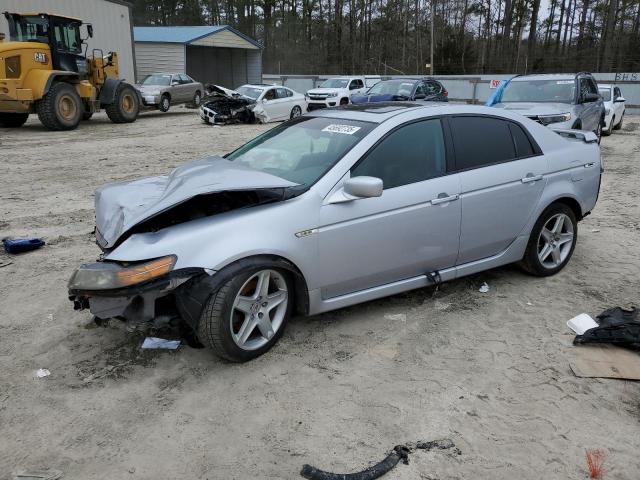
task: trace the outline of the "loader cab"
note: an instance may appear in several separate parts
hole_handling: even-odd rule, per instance
[[[9,24],[10,40],[21,42],[33,42],[47,44],[51,52],[52,68],[56,70],[75,72],[81,75],[87,75],[87,61],[83,51],[83,40],[80,33],[82,21],[78,19],[42,13],[34,14],[21,14],[4,12]],[[92,26],[87,25],[88,35],[92,36]]]

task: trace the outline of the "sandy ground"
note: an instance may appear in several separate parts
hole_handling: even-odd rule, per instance
[[[88,312],[74,312],[66,294],[66,281],[77,264],[94,259],[99,252],[93,240],[93,189],[106,182],[163,173],[185,161],[230,150],[268,127],[243,125],[215,128],[202,125],[194,112],[180,109],[174,112],[145,114],[132,125],[113,125],[101,114],[72,132],[47,132],[32,118],[22,130],[0,130],[0,236],[42,236],[49,242],[44,249],[18,256],[0,255],[0,278],[0,479],[22,469],[54,468],[64,472],[64,479],[295,479],[304,462],[337,472],[351,472],[383,457],[392,446],[409,441],[451,438],[462,453],[418,452],[385,479],[586,479],[585,448],[603,448],[608,454],[606,479],[637,479],[640,468],[640,382],[576,378],[569,369],[566,321],[581,311],[595,315],[607,307],[640,302],[640,208],[638,162],[640,158],[640,118],[627,117],[623,130],[602,141],[606,170],[599,202],[593,214],[580,224],[580,239],[573,259],[561,274],[547,279],[533,278],[510,266],[446,284],[439,292],[427,288],[311,318],[294,319],[279,344],[268,354],[246,365],[222,363],[206,350],[184,347],[176,352],[140,350],[141,336],[128,333],[120,326],[96,327]],[[48,368],[52,375],[43,379],[33,378],[37,368]],[[477,291],[483,280],[492,288],[486,295]]]

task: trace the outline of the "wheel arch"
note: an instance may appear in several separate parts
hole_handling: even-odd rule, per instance
[[[50,70],[32,69],[26,76],[23,84],[23,88],[30,89],[33,93],[34,100],[40,100],[47,94],[55,82],[63,81],[71,84],[79,82],[79,77],[77,73],[73,72],[55,71]]]
[[[573,212],[575,216],[578,221],[583,220],[584,216],[582,209],[582,207],[575,197],[567,195],[563,196],[560,196],[549,201],[540,211],[536,219],[540,217],[544,211],[554,204],[563,204],[569,207]]]
[[[291,261],[279,255],[269,254],[259,254],[240,258],[224,266],[212,275],[204,274],[196,276],[178,287],[174,292],[177,307],[182,317],[192,328],[197,329],[201,314],[211,293],[217,290],[241,271],[245,269],[259,266],[264,267],[278,268],[288,272],[292,281],[294,290],[294,312],[303,315],[307,315],[309,311],[309,294],[306,280],[300,269]]]

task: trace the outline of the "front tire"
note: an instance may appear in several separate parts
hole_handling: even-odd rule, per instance
[[[137,91],[130,85],[124,82],[119,84],[116,90],[113,103],[106,106],[105,110],[109,119],[114,123],[131,123],[136,120],[140,109],[140,103]]]
[[[302,115],[302,111],[301,107],[296,105],[297,106],[294,106],[290,114],[290,119],[293,119],[298,117]]]
[[[160,100],[159,109],[161,112],[165,112],[169,111],[171,105],[171,101],[169,95],[167,94],[163,94]]]
[[[596,132],[594,132],[597,138],[597,143],[600,145],[603,134],[603,129],[602,127],[604,122],[601,118],[595,131]]]
[[[198,337],[202,343],[210,347],[218,357],[234,362],[247,362],[267,352],[281,337],[293,306],[293,288],[287,272],[276,268],[265,267],[248,267],[242,270],[210,296],[203,310],[198,326]]]
[[[342,106],[345,105],[349,104],[349,99],[345,98],[341,99],[339,104]]]
[[[47,129],[58,131],[75,129],[80,122],[84,109],[81,99],[76,90],[72,85],[62,82],[58,82],[53,84],[49,90],[37,104],[36,109],[40,121]]]
[[[200,105],[201,101],[201,93],[199,90],[195,92],[192,102],[192,106],[197,109]]]
[[[9,128],[17,128],[22,126],[27,121],[29,114],[27,113],[0,113],[0,127]]]
[[[565,204],[555,203],[548,207],[539,218],[532,230],[521,266],[527,272],[536,276],[549,276],[555,274],[564,268],[571,258],[577,242],[578,227],[574,211]]]

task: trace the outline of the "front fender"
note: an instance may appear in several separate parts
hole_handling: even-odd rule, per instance
[[[55,81],[64,80],[69,81],[76,81],[80,78],[77,73],[71,72],[57,71],[38,69],[31,69],[24,78],[23,88],[32,90],[33,100],[39,100],[48,92]]]

